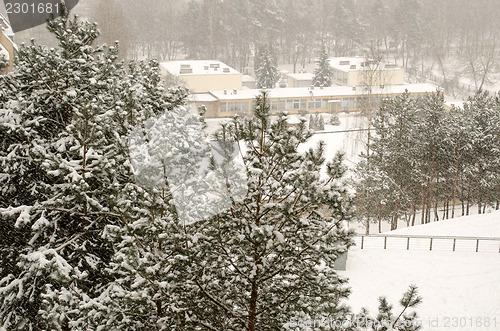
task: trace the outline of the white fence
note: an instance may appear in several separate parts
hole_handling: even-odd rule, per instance
[[[362,249],[377,249],[400,250],[454,251],[467,252],[491,252],[500,253],[500,237],[477,237],[455,236],[439,236],[417,235],[376,234],[370,235],[359,235],[355,238],[356,246]]]

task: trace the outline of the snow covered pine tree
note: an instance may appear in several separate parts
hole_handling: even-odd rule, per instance
[[[115,279],[115,275],[103,273],[114,253],[112,243],[102,236],[106,225],[121,224],[130,218],[135,219],[151,214],[163,202],[134,184],[128,156],[127,134],[137,123],[182,103],[186,94],[183,90],[167,93],[163,87],[157,62],[133,64],[126,70],[121,63],[116,63],[117,45],[108,48],[91,46],[99,34],[96,25],[80,22],[65,11],[63,16],[48,23],[48,29],[58,39],[59,47],[50,49],[34,42],[20,48],[14,73],[0,77],[0,156],[1,172],[0,223],[1,233],[0,328],[11,330],[54,330],[77,329],[83,304],[101,294],[105,284]]]
[[[276,62],[274,58],[270,47],[266,47],[263,51],[262,49],[256,57],[256,61],[257,65],[255,69],[255,73],[257,77],[257,87],[263,89],[270,89],[275,88],[279,78],[278,70],[276,66]]]
[[[302,154],[297,150],[311,135],[303,121],[299,128],[288,128],[285,114],[280,114],[277,121],[271,121],[265,93],[256,100],[255,117],[244,120],[236,119],[218,134],[219,146],[231,146],[237,142],[245,142],[244,164],[249,189],[242,200],[235,200],[225,212],[193,222],[183,223],[170,195],[167,181],[162,188],[142,188],[135,182],[129,156],[128,135],[147,120],[169,111],[179,125],[187,124],[192,117],[181,119],[186,112],[181,105],[185,96],[184,90],[167,91],[163,88],[157,63],[129,65],[128,70],[115,61],[117,48],[91,47],[98,33],[95,25],[72,20],[66,14],[47,25],[59,42],[59,48],[48,49],[35,43],[21,48],[15,72],[0,79],[1,190],[0,223],[1,231],[0,330],[155,330],[277,330],[304,319],[328,317],[336,320],[353,317],[343,302],[349,292],[347,285],[333,270],[334,260],[352,244],[351,233],[342,228],[342,220],[349,216],[349,196],[341,177],[345,171],[340,154],[323,169],[323,144]]]
[[[323,44],[318,66],[315,70],[313,79],[312,84],[318,87],[328,87],[332,85],[332,76],[333,72],[328,59],[328,53],[324,44]]]
[[[266,93],[256,99],[254,118],[244,120],[237,118],[216,135],[219,140],[226,143],[241,142],[246,152],[243,157],[248,183],[248,192],[242,201],[235,201],[228,210],[215,216],[187,225],[170,221],[163,232],[162,248],[169,265],[166,270],[152,270],[162,282],[166,294],[163,298],[163,311],[162,322],[166,329],[251,330],[280,330],[289,321],[329,316],[336,319],[346,318],[350,310],[341,302],[349,292],[345,281],[338,276],[333,268],[336,258],[352,244],[351,233],[343,228],[343,221],[349,216],[349,198],[341,178],[345,170],[340,155],[329,163],[324,174],[323,144],[302,154],[297,150],[312,134],[303,121],[298,129],[287,127],[287,116],[281,113],[277,121],[272,122]]]

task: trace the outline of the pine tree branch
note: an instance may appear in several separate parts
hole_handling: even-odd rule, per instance
[[[299,254],[298,256],[300,257],[304,253],[317,243],[323,238],[320,237],[310,245],[302,250]],[[344,220],[344,217],[341,217],[338,221],[331,226],[324,234],[323,236],[325,236],[335,227],[342,221]]]
[[[277,306],[281,305],[289,299],[293,292],[297,291],[297,288],[293,288],[295,289],[290,290],[288,294],[286,295],[284,299],[283,299],[278,303],[275,305]],[[256,316],[258,316],[263,313],[266,312],[271,309],[271,308],[270,306],[269,305],[267,309],[263,309],[256,313]],[[273,308],[275,308],[276,307],[271,307]]]
[[[217,329],[204,322],[197,320],[195,320],[191,319],[192,322],[203,326],[210,330],[217,331],[218,331]]]
[[[240,322],[242,323],[246,330],[248,330],[247,325],[246,327],[246,322],[242,317],[237,315],[230,309],[216,299],[203,288],[200,283],[199,283],[197,278],[195,278],[195,282],[198,287],[208,299],[221,308],[231,315],[231,316],[235,318]]]
[[[244,278],[249,279],[247,275],[240,270],[234,263],[230,257],[230,255],[229,253],[224,246],[223,242],[222,241],[220,229],[220,225],[219,227],[219,231],[218,242],[219,240],[220,247],[226,255],[227,256],[230,263],[240,275],[242,275]]]

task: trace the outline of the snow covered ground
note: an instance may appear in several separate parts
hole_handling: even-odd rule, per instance
[[[358,161],[359,153],[366,148],[366,139],[367,135],[366,131],[358,131],[367,127],[367,118],[358,113],[339,113],[338,116],[341,123],[339,126],[328,125],[331,114],[321,114],[325,122],[325,130],[321,131],[317,131],[309,141],[299,147],[299,151],[303,152],[312,147],[316,147],[321,140],[326,143],[325,157],[327,161],[332,160],[336,152],[340,150],[345,153],[347,165],[351,167]],[[222,118],[218,119],[206,119],[207,127],[205,131],[209,135],[213,134],[220,126],[220,124],[231,121],[229,118]],[[296,117],[299,115],[291,115],[290,116]]]
[[[498,251],[498,242],[481,242],[479,252],[475,252],[476,241],[467,241],[457,242],[456,251],[452,252],[452,240],[435,240],[433,250],[429,251],[429,241],[425,239],[411,239],[411,250],[406,250],[406,239],[394,239],[388,243],[386,251],[383,247],[383,238],[377,238],[371,243],[365,242],[365,249],[361,250],[359,245],[350,249],[347,262],[347,270],[338,273],[348,278],[352,291],[349,302],[355,312],[359,312],[361,307],[369,308],[373,317],[377,312],[379,296],[386,296],[391,304],[395,304],[394,313],[400,313],[399,300],[410,284],[417,285],[424,302],[416,309],[425,330],[474,330],[487,331],[500,330],[500,255]],[[340,126],[326,125],[324,132],[318,132],[301,148],[302,152],[315,145],[321,140],[326,142],[326,159],[330,160],[337,150],[342,150],[346,155],[347,165],[352,166],[357,162],[359,153],[365,148],[366,131],[348,131],[366,127],[366,119],[358,114],[348,114],[340,113],[339,117],[341,122]],[[389,233],[403,235],[463,236],[482,237],[500,237],[500,211],[487,214],[462,217],[397,230]],[[214,132],[221,122],[230,119],[207,119],[208,133]],[[375,232],[377,225],[373,224],[371,231]],[[326,124],[330,115],[324,114]],[[384,222],[383,229],[388,229],[389,225]],[[358,232],[362,233],[363,229],[358,226]],[[399,226],[405,226],[401,220]]]
[[[413,244],[413,248],[409,250],[404,247],[389,246],[385,251],[382,246],[366,245],[362,251],[359,245],[350,249],[347,262],[347,270],[338,273],[348,278],[353,291],[348,302],[356,313],[362,307],[368,308],[372,315],[377,315],[378,296],[386,296],[395,307],[394,312],[400,314],[399,300],[410,284],[416,285],[423,300],[422,304],[416,309],[424,330],[485,330],[500,330],[500,254],[498,250],[499,241],[495,243],[497,250],[475,252],[475,246],[453,252],[451,247],[429,250],[428,241],[420,243],[425,247],[417,247]],[[419,235],[496,237],[500,236],[500,211],[488,214],[468,216],[387,232],[392,234]]]

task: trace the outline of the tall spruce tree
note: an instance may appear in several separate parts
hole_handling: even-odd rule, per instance
[[[276,65],[276,60],[273,55],[270,47],[265,47],[264,49],[259,51],[257,55],[255,60],[256,64],[255,69],[255,73],[257,77],[257,87],[261,89],[270,89],[275,88],[278,81],[279,77],[278,71]]]
[[[410,211],[412,204],[410,189],[414,187],[417,180],[415,158],[415,142],[413,134],[417,117],[417,101],[410,97],[409,93],[405,93],[384,104],[373,120],[373,125],[377,133],[373,140],[371,147],[372,151],[370,155],[370,167],[373,166],[382,172],[395,193],[393,201],[388,202],[392,205],[391,224],[391,230],[397,229],[398,219],[405,211]]]
[[[469,98],[464,104],[464,114],[467,119],[466,130],[469,140],[464,150],[466,161],[464,168],[466,180],[469,184],[468,193],[469,199],[476,203],[479,213],[485,212],[486,207],[491,201],[491,196],[498,184],[500,152],[498,147],[500,143],[500,106],[493,96],[486,91],[478,90],[474,96]]]
[[[312,84],[318,87],[328,87],[332,85],[332,74],[333,72],[329,62],[329,58],[327,50],[324,44],[323,44],[319,61],[318,66],[315,70],[313,79]]]

